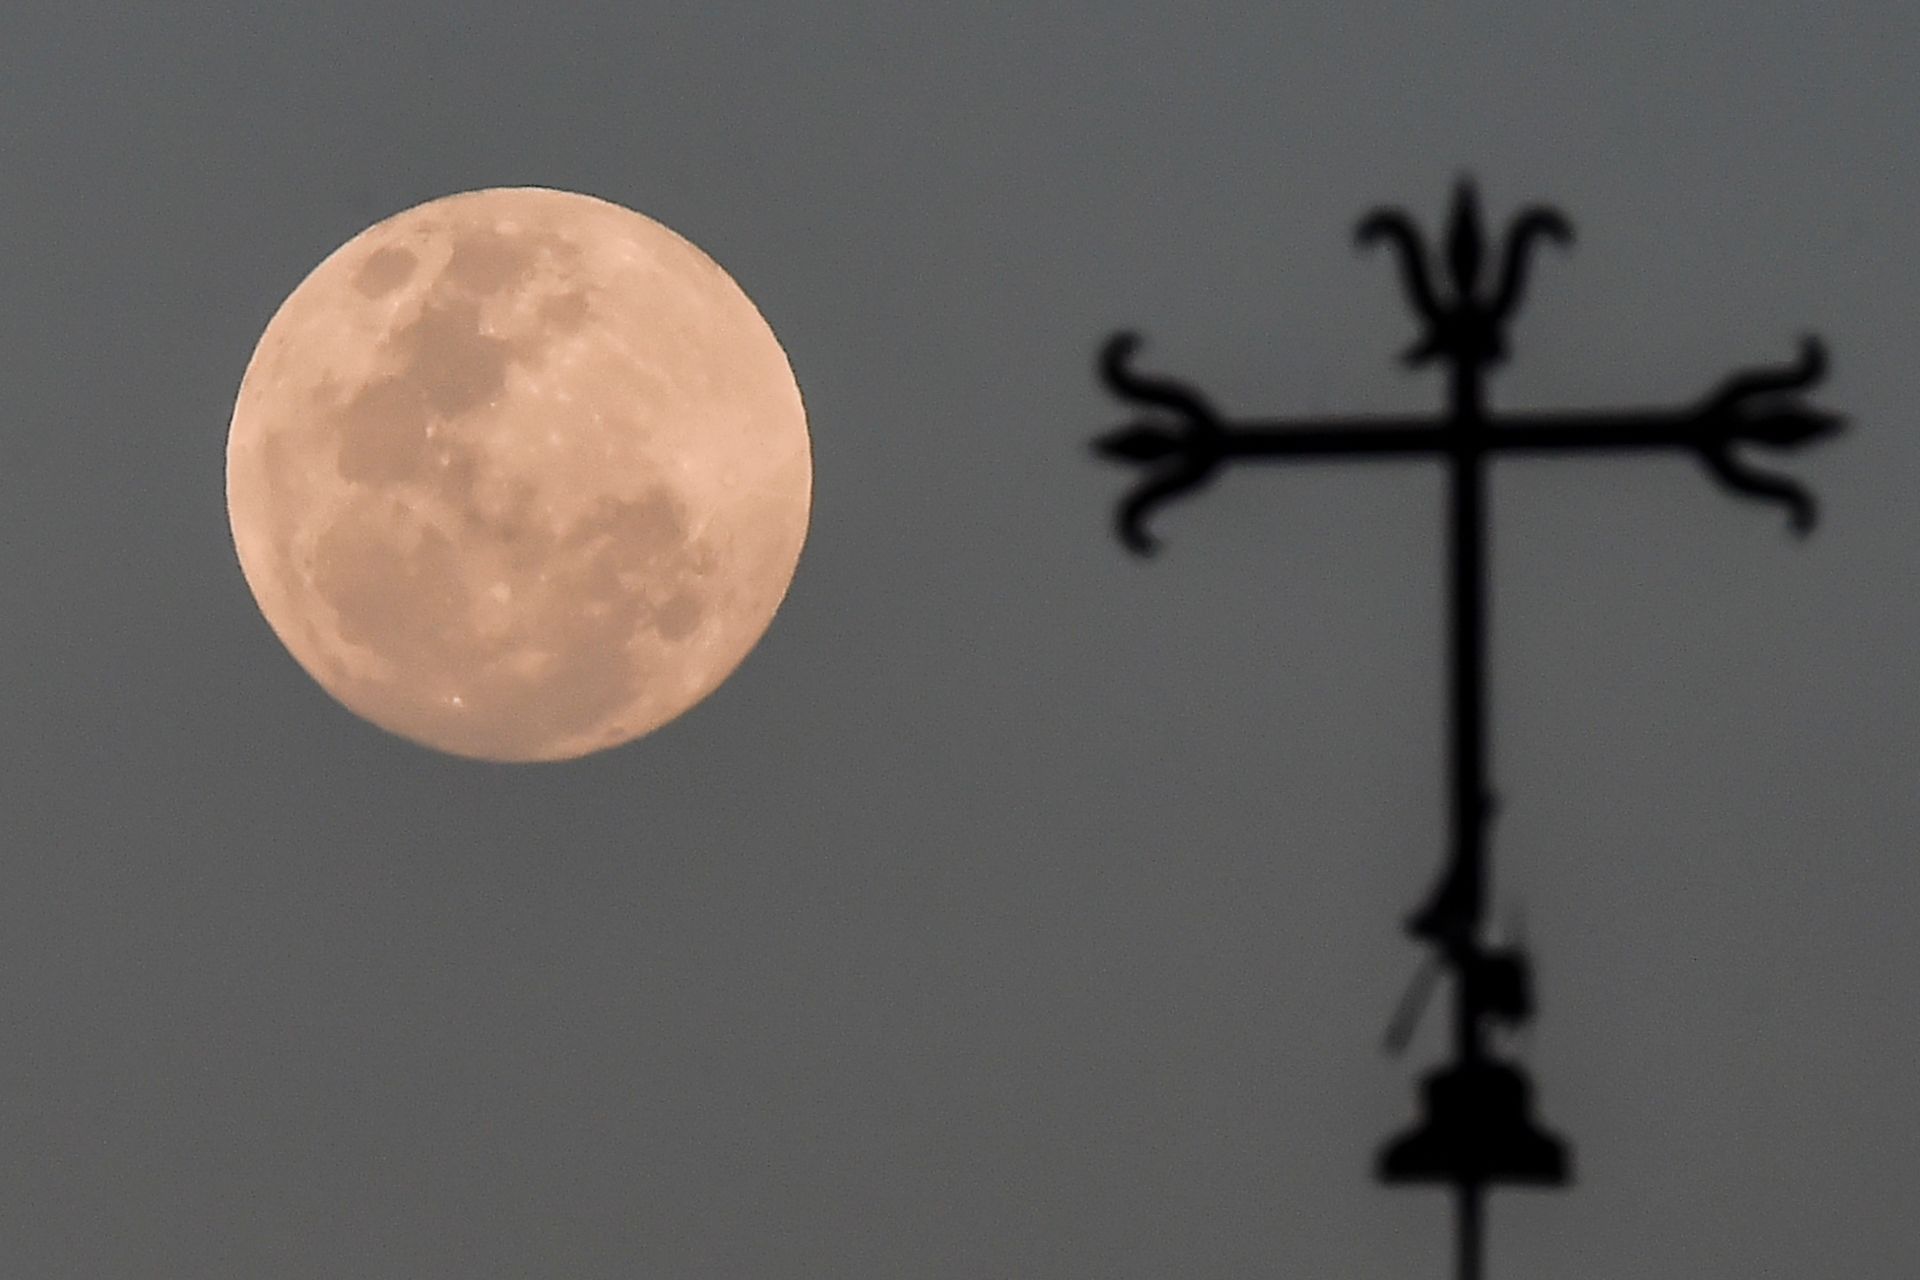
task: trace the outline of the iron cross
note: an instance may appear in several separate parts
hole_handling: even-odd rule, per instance
[[[1422,329],[1401,359],[1411,367],[1440,366],[1448,376],[1447,410],[1438,418],[1342,417],[1323,420],[1235,420],[1224,417],[1191,385],[1134,369],[1137,335],[1118,332],[1106,343],[1099,366],[1107,387],[1146,414],[1094,441],[1096,452],[1147,473],[1118,509],[1118,535],[1130,550],[1145,557],[1157,547],[1146,521],[1163,503],[1203,487],[1230,463],[1328,459],[1438,459],[1449,476],[1449,846],[1437,884],[1405,926],[1432,954],[1389,1031],[1389,1047],[1404,1047],[1433,978],[1444,972],[1453,992],[1453,1059],[1424,1078],[1422,1120],[1379,1152],[1375,1174],[1389,1184],[1439,1184],[1452,1188],[1457,1202],[1456,1276],[1479,1280],[1483,1270],[1484,1192],[1496,1184],[1562,1187],[1571,1179],[1567,1145],[1533,1121],[1530,1083],[1519,1065],[1491,1047],[1490,1031],[1524,1024],[1532,1015],[1530,968],[1521,947],[1491,944],[1486,929],[1489,827],[1494,804],[1488,771],[1486,473],[1497,455],[1677,453],[1695,458],[1715,482],[1736,496],[1778,503],[1799,536],[1814,528],[1817,507],[1801,484],[1754,466],[1742,449],[1799,449],[1839,431],[1842,418],[1807,406],[1801,395],[1825,376],[1825,354],[1816,338],[1804,338],[1794,364],[1738,372],[1695,402],[1671,409],[1495,414],[1486,405],[1486,377],[1507,358],[1507,332],[1520,307],[1534,251],[1543,244],[1572,245],[1572,225],[1555,209],[1533,206],[1514,216],[1492,262],[1473,184],[1460,181],[1443,247],[1433,253],[1402,210],[1376,209],[1356,229],[1360,246],[1386,245],[1397,257],[1401,283]]]

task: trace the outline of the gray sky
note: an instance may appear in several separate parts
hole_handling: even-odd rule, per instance
[[[0,911],[0,1273],[37,1279],[945,1279],[1443,1275],[1445,1201],[1368,1182],[1374,1146],[1407,1122],[1434,1028],[1398,1063],[1377,1046],[1417,951],[1394,931],[1440,857],[1439,477],[1417,467],[1237,474],[1163,520],[1168,552],[1144,567],[1112,543],[1108,514],[1127,477],[1088,458],[1084,439],[1123,417],[1092,380],[1094,348],[1117,325],[1146,331],[1145,364],[1191,377],[1234,411],[1431,409],[1440,389],[1390,362],[1413,334],[1388,263],[1350,249],[1355,216],[1383,200],[1436,220],[1461,169],[1479,172],[1491,214],[1546,198],[1575,218],[1577,252],[1543,257],[1497,404],[1675,402],[1823,333],[1852,436],[1790,464],[1826,501],[1819,535],[1796,545],[1774,509],[1730,502],[1687,462],[1506,464],[1495,484],[1498,883],[1538,941],[1543,1014],[1529,1045],[1543,1119],[1576,1143],[1577,1189],[1495,1199],[1494,1277],[1905,1277],[1920,1246],[1916,902],[1920,902],[1920,531],[1916,297],[1920,297],[1920,11],[1908,3],[1593,5],[1146,4],[784,5],[94,4],[15,0],[0,9],[0,290],[5,882]],[[448,191],[519,183],[590,191],[660,218],[723,262],[775,326],[802,382],[814,434],[817,510],[795,588],[764,643],[711,701],[640,744],[561,767],[488,767],[419,750],[339,710],[276,644],[239,575],[224,520],[222,454],[234,389],[266,318],[322,255],[377,218]]]

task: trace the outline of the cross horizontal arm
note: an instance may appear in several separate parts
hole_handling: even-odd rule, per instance
[[[1195,389],[1181,381],[1138,374],[1127,362],[1138,339],[1123,333],[1107,344],[1101,371],[1116,394],[1151,411],[1149,415],[1095,439],[1095,450],[1104,456],[1150,470],[1119,510],[1120,535],[1130,548],[1144,555],[1154,548],[1144,520],[1159,505],[1203,485],[1226,462],[1483,456],[1490,454],[1624,454],[1674,451],[1694,454],[1718,484],[1737,495],[1777,502],[1787,507],[1794,531],[1805,534],[1815,521],[1812,495],[1796,482],[1756,469],[1735,448],[1798,449],[1837,432],[1844,423],[1840,416],[1810,408],[1798,394],[1824,376],[1825,356],[1816,340],[1807,339],[1794,366],[1738,373],[1692,405],[1669,409],[1549,412],[1419,418],[1386,416],[1315,419],[1226,419]]]
[[[1762,420],[1748,414],[1712,406],[1694,406],[1676,410],[1653,409],[1612,411],[1519,413],[1496,417],[1487,430],[1489,448],[1505,453],[1633,453],[1678,450],[1696,451],[1725,444],[1748,443],[1790,448],[1836,429],[1839,420],[1810,413],[1796,416],[1790,424],[1782,414],[1774,413]]]
[[[1486,424],[1472,446],[1482,452],[1532,454],[1569,453],[1636,453],[1681,450],[1694,451],[1718,441],[1768,443],[1752,435],[1753,423],[1733,415],[1690,408],[1581,412],[1550,412],[1497,415]],[[1447,454],[1463,445],[1444,419],[1353,415],[1321,420],[1258,419],[1222,421],[1216,451],[1225,458],[1285,461],[1316,458],[1426,457]],[[1115,434],[1101,438],[1109,455],[1137,461],[1162,452],[1145,438]]]

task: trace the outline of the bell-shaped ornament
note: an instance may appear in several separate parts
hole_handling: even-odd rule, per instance
[[[1531,1086],[1519,1068],[1496,1060],[1456,1064],[1427,1076],[1423,1082],[1425,1115],[1415,1127],[1389,1142],[1380,1153],[1376,1174],[1382,1182],[1475,1185],[1505,1184],[1550,1187],[1566,1185],[1570,1179],[1570,1158],[1566,1143],[1539,1127],[1531,1116]]]

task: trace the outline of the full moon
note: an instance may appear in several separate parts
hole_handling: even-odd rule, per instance
[[[343,706],[383,729],[447,753],[498,761],[561,760],[628,742],[676,718],[725,681],[766,631],[791,582],[807,530],[813,477],[801,395],[783,350],[757,308],[719,265],[660,222],[597,198],[536,187],[453,194],[395,215],[347,241],[304,279],[271,318],[244,373],[229,430],[226,477],[229,518],[241,569],[261,612],[294,659]]]

